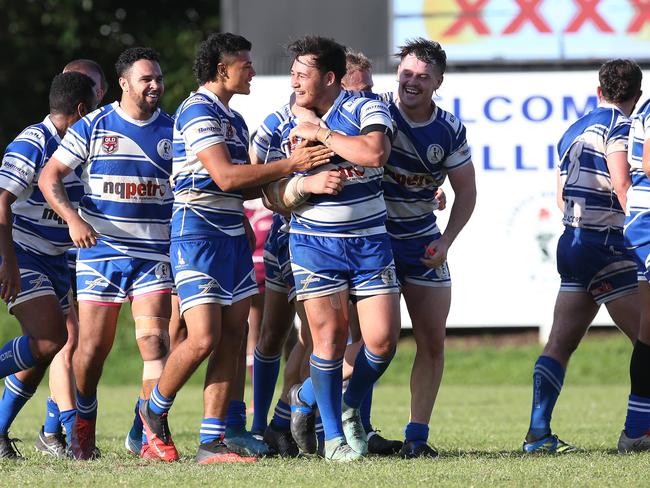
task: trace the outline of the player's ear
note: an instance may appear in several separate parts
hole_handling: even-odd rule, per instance
[[[334,84],[336,81],[336,77],[334,73],[335,72],[329,71],[326,75],[326,86],[330,86]]]
[[[217,64],[217,68],[216,73],[219,78],[227,79],[228,77],[228,73],[226,64],[221,62]]]
[[[128,87],[128,83],[126,79],[127,78],[121,77],[118,79],[118,83],[123,92],[127,92],[129,91]]]

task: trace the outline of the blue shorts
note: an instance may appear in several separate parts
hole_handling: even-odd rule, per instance
[[[227,306],[242,300],[258,293],[251,251],[246,235],[232,237],[213,237],[205,239],[172,240],[170,252],[173,273],[180,304],[181,314],[195,306],[208,303],[216,303]]]
[[[265,284],[266,287],[280,293],[287,294],[289,303],[296,297],[295,284],[291,267],[291,260],[289,254],[289,234],[285,232],[275,231],[268,235],[264,248]]]
[[[298,301],[325,296],[347,289],[352,297],[374,296],[379,294],[398,293],[399,289],[396,276],[389,236],[384,234],[356,237],[326,237],[292,233],[290,237],[290,253]]]
[[[622,234],[611,232],[601,232],[567,227],[558,242],[557,253],[557,268],[561,278],[561,291],[588,292],[599,305],[632,293],[637,292],[637,267],[632,257],[625,248]]]
[[[426,249],[431,242],[440,238],[442,234],[438,233],[436,235],[409,239],[391,239],[391,243],[394,257],[398,281],[402,287],[405,283],[409,283],[421,286],[436,287],[451,287],[451,280],[447,261],[437,268],[433,269],[426,266],[420,260],[426,256]]]
[[[91,248],[79,249],[76,268],[77,296],[78,301],[88,301],[110,306],[118,306],[124,302],[152,294],[169,293],[173,285],[169,262],[136,258],[117,253],[109,246],[98,240],[97,245]]]
[[[633,215],[626,218],[626,224],[624,232],[625,245],[637,264],[639,281],[650,281],[650,214],[646,211],[640,212],[633,212]]]
[[[66,251],[65,255],[67,259],[68,264],[68,268],[70,272],[71,276],[71,284],[72,296],[73,300],[76,300],[77,293],[76,274],[76,265],[78,250],[77,248],[73,248]]]
[[[68,313],[70,306],[70,275],[65,254],[53,256],[49,255],[40,255],[24,249],[18,245],[14,245],[16,256],[21,278],[21,290],[16,299],[8,304],[9,312],[15,306],[41,296],[52,295],[57,296],[64,315]]]

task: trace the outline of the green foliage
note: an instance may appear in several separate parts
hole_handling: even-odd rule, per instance
[[[196,47],[208,34],[219,29],[219,2],[212,0],[200,0],[189,3],[166,0],[149,3],[114,0],[0,0],[0,43],[4,55],[0,70],[0,84],[4,100],[0,108],[0,145],[2,149],[27,125],[40,121],[48,111],[48,94],[50,81],[71,59],[82,58],[94,59],[103,67],[109,82],[109,92],[103,102],[108,103],[119,98],[119,89],[113,66],[120,52],[129,47],[140,45],[153,47],[159,52],[167,89],[162,108],[171,113],[196,85],[191,69]]]

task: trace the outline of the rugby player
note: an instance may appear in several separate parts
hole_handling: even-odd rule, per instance
[[[67,342],[66,316],[70,311],[70,279],[65,252],[72,244],[66,224],[46,202],[37,185],[37,181],[45,163],[57,148],[68,128],[87,113],[95,109],[97,103],[92,79],[80,73],[57,74],[51,85],[49,96],[50,113],[42,121],[23,130],[5,151],[0,170],[0,295],[8,304],[9,310],[20,322],[24,335],[13,339],[0,349],[0,376],[4,378],[5,386],[0,406],[0,458],[19,459],[20,455],[15,448],[15,439],[9,438],[8,432],[13,419],[33,394],[52,360]],[[73,202],[78,202],[83,189],[77,174],[71,174],[64,182]],[[68,405],[61,416],[69,436],[72,432],[72,421],[74,417],[74,405]]]
[[[72,433],[72,427],[76,413],[74,378],[72,364],[72,356],[77,344],[78,328],[76,294],[76,278],[75,274],[77,249],[73,248],[66,251],[66,255],[71,276],[72,300],[71,307],[66,319],[66,326],[68,334],[68,339],[63,349],[55,356],[50,365],[48,375],[50,394],[46,402],[46,414],[44,423],[39,432],[35,445],[36,449],[44,454],[60,458],[68,456],[67,447],[70,443],[70,437]],[[70,62],[64,67],[63,72],[80,72],[93,80],[97,103],[100,105],[108,86],[103,69],[95,61],[87,59],[77,59]],[[62,432],[62,426],[67,431],[65,436]]]
[[[172,284],[169,262],[169,222],[171,215],[172,196],[169,184],[172,155],[172,118],[157,108],[165,89],[157,53],[151,49],[138,47],[125,50],[115,63],[122,95],[120,101],[105,106],[81,120],[70,130],[43,172],[39,184],[48,201],[69,225],[71,237],[79,249],[76,272],[79,307],[79,343],[73,359],[77,392],[77,412],[72,441],[73,456],[78,459],[90,459],[98,456],[95,439],[95,425],[97,413],[97,388],[104,362],[112,347],[121,304],[130,299],[136,331],[136,339],[144,363],[142,387],[143,398],[147,398],[162,371],[168,348],[168,325],[171,311],[169,294]],[[61,185],[61,180],[80,165],[83,169],[85,191],[77,214]],[[157,459],[145,442],[142,447],[141,457]]]
[[[330,160],[330,149],[302,146],[287,159],[271,165],[247,165],[248,132],[243,118],[228,106],[233,95],[250,93],[250,82],[255,74],[250,57],[251,44],[244,37],[228,33],[212,34],[200,46],[193,67],[200,87],[182,103],[176,113],[174,133],[174,160],[173,179],[175,199],[170,254],[182,314],[187,326],[187,338],[174,349],[149,401],[143,404],[141,412],[149,442],[162,460],[176,459],[177,453],[167,424],[167,414],[177,393],[201,362],[210,355],[204,393],[204,412],[196,461],[202,464],[218,462],[247,462],[255,459],[231,452],[223,442],[226,413],[252,294],[257,294],[252,259],[252,251],[246,238],[243,223],[243,188],[259,186],[292,173],[315,167]]]
[[[343,462],[358,459],[367,453],[367,439],[359,415],[360,403],[387,367],[394,354],[399,332],[399,296],[390,243],[385,226],[386,210],[381,191],[382,168],[388,156],[393,125],[384,103],[342,90],[341,79],[346,73],[345,48],[333,40],[309,36],[293,42],[288,48],[294,57],[290,78],[297,105],[314,111],[329,128],[323,128],[319,124],[291,119],[283,131],[285,140],[290,144],[303,140],[321,143],[330,148],[338,156],[321,171],[338,170],[344,177],[344,185],[340,193],[310,196],[306,203],[293,210],[290,237],[291,262],[298,300],[303,301],[313,341],[313,353],[310,360],[310,381],[303,384],[296,396],[308,408],[317,404],[323,421],[326,459]],[[355,300],[364,343],[355,361],[355,368],[343,399],[341,394],[343,357],[348,335],[348,298]]]
[[[618,452],[645,451],[650,450],[650,282],[650,245],[648,217],[650,209],[650,201],[647,194],[650,184],[650,99],[640,107],[632,121],[629,140],[628,162],[630,166],[630,187],[627,193],[627,214],[624,233],[626,244],[635,258],[639,272],[644,276],[638,281],[640,305],[640,323],[638,337],[635,343],[630,363],[631,392],[629,396],[625,425],[618,442]]]
[[[630,116],[641,94],[641,70],[634,61],[618,59],[604,63],[599,70],[598,107],[571,125],[558,142],[558,204],[563,213],[564,232],[557,243],[557,267],[562,281],[556,301],[550,337],[541,355],[536,361],[533,374],[533,393],[530,426],[523,445],[524,453],[567,453],[577,450],[552,432],[551,417],[562,387],[567,363],[603,303],[617,326],[634,342],[637,338],[640,311],[636,266],[632,256],[626,250],[623,237],[627,191],[629,186],[627,154]]]

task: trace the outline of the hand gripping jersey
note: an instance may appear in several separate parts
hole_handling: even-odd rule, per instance
[[[233,164],[248,164],[248,129],[241,115],[225,107],[214,94],[202,86],[183,102],[176,112],[174,128],[174,160],[173,164],[174,208],[172,220],[172,238],[243,235],[245,231],[242,223],[244,214],[242,194],[240,190],[225,192],[215,183],[197,156],[202,150],[219,143],[225,143]]]
[[[101,234],[100,239],[118,253],[131,257],[161,261],[169,261],[169,222],[171,213],[172,195],[169,183],[172,154],[172,118],[158,109],[147,121],[134,120],[121,109],[117,101],[93,112],[76,123],[68,131],[54,157],[70,168],[83,167],[81,178],[86,189],[79,205],[79,212],[82,218]]]
[[[347,237],[385,233],[386,208],[381,187],[383,168],[375,168],[360,166],[335,154],[330,162],[316,169],[313,173],[335,169],[342,173],[345,177],[343,189],[338,195],[312,195],[305,203],[294,210],[291,222],[291,233],[337,237]],[[387,107],[382,101],[369,99],[357,93],[342,91],[322,119],[328,128],[337,133],[352,136],[362,135],[379,128],[390,137],[393,125]],[[296,123],[296,118],[291,118],[281,126],[282,140],[282,151],[287,158],[290,153],[289,132]]]
[[[624,220],[624,214],[613,188],[606,159],[613,152],[627,151],[630,120],[616,106],[609,104],[600,104],[597,108],[572,124],[562,137],[557,148],[560,160],[559,169],[563,187],[562,195],[565,207],[563,222],[565,226],[600,231],[614,230],[622,231]]]
[[[632,184],[627,193],[627,211],[628,215],[625,222],[625,232],[626,244],[630,246],[642,246],[650,243],[650,181],[644,172],[642,163],[644,143],[650,138],[650,98],[641,106],[632,120],[629,139],[628,159]]]
[[[47,203],[38,186],[38,175],[61,142],[56,129],[48,115],[42,122],[26,128],[10,143],[5,152],[0,169],[0,186],[15,195],[18,199],[12,204],[13,222],[13,241],[23,249],[44,255],[60,255],[73,245],[69,235],[67,224],[61,219]],[[63,182],[72,204],[77,205],[83,192],[83,185],[79,179],[80,170],[67,175]]]
[[[430,120],[420,123],[410,121],[399,109],[393,93],[386,93],[378,96],[389,105],[391,115],[397,127],[388,162],[384,168],[383,189],[388,215],[386,227],[390,236],[395,239],[407,239],[437,235],[439,231],[433,211],[437,209],[435,194],[444,181],[448,172],[471,162],[471,154],[466,138],[466,129],[458,118],[446,111],[436,106]]]

